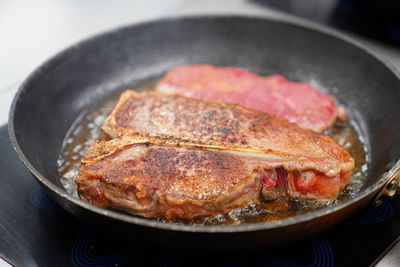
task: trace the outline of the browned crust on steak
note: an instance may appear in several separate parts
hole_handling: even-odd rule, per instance
[[[327,176],[333,177],[351,171],[354,167],[354,161],[346,151],[338,145],[332,139],[301,128],[285,119],[270,114],[236,105],[214,100],[203,100],[190,98],[174,94],[154,93],[146,93],[142,94],[131,91],[125,91],[121,96],[115,108],[102,127],[102,131],[113,138],[118,136],[149,137],[152,144],[169,143],[175,145],[234,150],[245,152],[268,154],[292,158],[283,167],[287,170],[313,170],[323,173]]]
[[[136,139],[126,136],[107,141],[95,141],[90,147],[82,162],[76,182],[78,186],[78,193],[82,199],[100,207],[117,209],[145,217],[160,217],[169,220],[180,218],[190,219],[201,216],[211,216],[224,213],[235,208],[242,208],[251,203],[259,203],[266,199],[274,200],[279,198],[314,199],[322,201],[335,199],[340,190],[339,176],[331,177],[320,175],[319,183],[331,183],[328,192],[321,192],[319,187],[314,191],[300,192],[293,175],[302,170],[289,172],[287,181],[281,191],[268,191],[262,190],[263,186],[262,178],[265,177],[265,170],[272,170],[293,164],[294,159],[283,157],[262,158],[259,153],[252,153],[226,150],[205,149],[167,144],[155,145],[151,144],[154,140],[144,138]]]
[[[91,162],[86,156],[83,161],[76,181],[80,197],[85,200],[100,207],[110,207],[145,217],[161,217],[171,220],[177,218],[193,218],[198,216],[213,215],[224,213],[232,208],[243,207],[251,203],[260,202],[261,180],[254,178],[259,160],[247,160],[232,154],[214,151],[183,147],[169,147],[151,146],[143,144],[133,145],[129,143],[119,144],[119,149],[108,153],[100,159]],[[88,156],[102,152],[110,143],[100,141],[92,144]]]

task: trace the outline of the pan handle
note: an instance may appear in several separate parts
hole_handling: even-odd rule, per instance
[[[400,160],[398,160],[394,166],[387,172],[383,175],[387,175],[390,177],[381,189],[374,199],[373,204],[374,202],[376,206],[378,206],[382,203],[381,199],[384,195],[385,196],[392,198],[396,193],[399,184],[400,176]]]

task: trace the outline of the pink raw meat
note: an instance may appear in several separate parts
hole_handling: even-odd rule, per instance
[[[177,93],[196,98],[216,99],[231,103],[236,103],[251,108],[260,110],[283,117],[295,123],[304,128],[320,132],[329,127],[335,122],[337,118],[345,121],[346,113],[344,109],[336,106],[335,100],[331,97],[319,91],[307,83],[289,81],[284,77],[280,75],[275,75],[263,77],[242,69],[230,67],[218,67],[205,64],[199,65],[185,65],[173,68],[159,81],[156,90],[160,92],[170,92]]]

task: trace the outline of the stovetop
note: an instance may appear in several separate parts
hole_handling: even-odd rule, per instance
[[[370,206],[350,219],[314,239],[273,250],[268,250],[263,253],[207,254],[201,251],[182,254],[178,251],[166,253],[156,248],[152,249],[139,249],[128,244],[91,231],[90,226],[78,220],[61,209],[45,192],[19,161],[11,146],[8,136],[7,127],[0,127],[0,171],[1,175],[0,200],[0,256],[11,264],[18,266],[203,266],[283,266],[291,267],[308,266],[368,266],[378,259],[383,252],[400,236],[400,196],[393,199],[383,199],[382,205],[378,207]]]

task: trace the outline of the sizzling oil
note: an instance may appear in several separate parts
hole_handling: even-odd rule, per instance
[[[212,217],[204,217],[191,220],[181,220],[173,222],[178,224],[205,225],[232,225],[256,223],[282,219],[313,211],[329,205],[334,205],[355,195],[361,188],[364,183],[368,167],[366,147],[363,142],[363,138],[350,123],[338,123],[333,127],[323,132],[332,138],[349,152],[355,161],[355,167],[352,178],[348,186],[341,193],[337,200],[323,204],[319,204],[313,201],[276,201],[259,204],[251,204],[247,207],[243,209],[236,209],[231,211],[226,214]],[[75,181],[80,164],[80,160],[92,142],[100,138],[100,127],[111,112],[120,95],[115,95],[98,104],[94,108],[83,114],[76,121],[66,135],[58,161],[61,182],[65,189],[68,193],[78,197]],[[151,82],[131,89],[139,91],[149,91],[153,90],[157,81]]]

